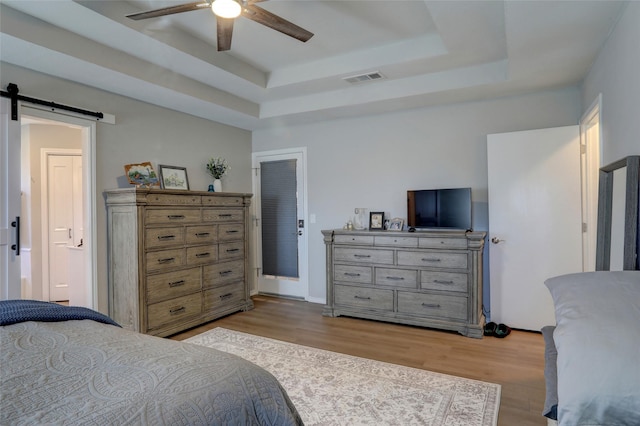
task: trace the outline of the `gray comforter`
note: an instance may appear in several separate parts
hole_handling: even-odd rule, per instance
[[[28,321],[0,327],[0,425],[49,424],[148,425],[301,425],[302,421],[290,400],[275,378],[265,370],[239,357],[209,348],[140,334],[90,320],[72,320],[59,322],[40,322]]]

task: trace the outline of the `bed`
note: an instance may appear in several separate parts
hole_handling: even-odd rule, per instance
[[[273,376],[265,370],[236,356],[201,346],[145,335],[122,329],[109,318],[89,309],[56,305],[44,301],[0,301],[0,425],[57,424],[89,424],[116,425],[135,424],[164,425],[302,425],[301,418],[284,390]]]
[[[596,271],[570,274],[549,278],[545,282],[554,303],[556,324],[543,327],[541,331],[545,342],[545,374],[546,396],[542,414],[548,418],[548,423],[563,426],[587,425],[640,426],[640,260],[638,256],[640,245],[640,156],[631,156],[601,169],[600,178]],[[624,228],[621,270],[615,271],[609,270],[611,253],[613,172],[626,166],[626,188],[624,218],[618,225]]]

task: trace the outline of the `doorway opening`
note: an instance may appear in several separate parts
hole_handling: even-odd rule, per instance
[[[23,249],[21,253],[21,297],[54,302],[66,301],[69,305],[93,308],[97,307],[95,231],[95,122],[84,119],[23,106],[20,122],[21,128],[21,208],[23,220]]]
[[[581,118],[580,123],[581,169],[582,213],[582,224],[583,240],[582,244],[583,254],[583,272],[595,271],[596,261],[597,222],[598,200],[599,170],[601,166],[601,135],[600,114],[602,98],[601,93]]]

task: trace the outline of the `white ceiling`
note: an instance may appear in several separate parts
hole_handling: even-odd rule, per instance
[[[124,1],[108,0],[0,0],[0,60],[182,112],[249,130],[427,106],[513,95],[580,84],[618,18],[626,2],[610,1],[537,1],[313,0],[273,0],[262,2],[260,6],[316,34],[306,44],[242,17],[236,19],[230,52],[216,52],[216,20],[209,8],[135,22],[124,15],[191,1],[139,0]],[[385,79],[353,84],[343,78],[375,71],[384,75]]]

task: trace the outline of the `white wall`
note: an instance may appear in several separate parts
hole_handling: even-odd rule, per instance
[[[123,168],[125,164],[147,161],[151,161],[154,165],[163,164],[186,167],[191,189],[206,190],[211,179],[206,172],[205,164],[210,156],[220,156],[226,158],[232,167],[228,175],[223,180],[224,190],[228,192],[251,192],[251,133],[247,131],[162,108],[117,95],[0,62],[0,87],[5,88],[10,83],[17,84],[22,95],[40,98],[91,110],[114,114],[116,118],[116,125],[101,123],[97,124],[96,170],[97,192],[97,243],[98,309],[106,313],[108,309],[106,230],[106,212],[103,194],[104,190],[120,186],[128,187]]]
[[[317,215],[317,223],[309,225],[309,268],[310,282],[309,295],[311,300],[324,300],[326,296],[325,265],[325,253],[321,230],[342,227],[352,214],[355,207],[364,207],[376,211],[385,211],[388,216],[406,218],[406,190],[441,187],[472,187],[473,209],[473,227],[477,230],[488,230],[486,134],[572,125],[577,124],[580,114],[580,95],[577,88],[521,96],[439,107],[419,109],[383,115],[333,121],[296,127],[255,131],[253,135],[253,151],[258,152],[306,145],[308,157],[308,199],[309,213]],[[488,284],[484,288],[485,304],[488,304]]]
[[[640,2],[632,1],[627,4],[618,23],[601,50],[583,83],[582,92],[582,104],[585,109],[589,107],[601,92],[602,94],[602,106],[601,117],[602,123],[603,165],[616,161],[626,156],[640,154]]]

